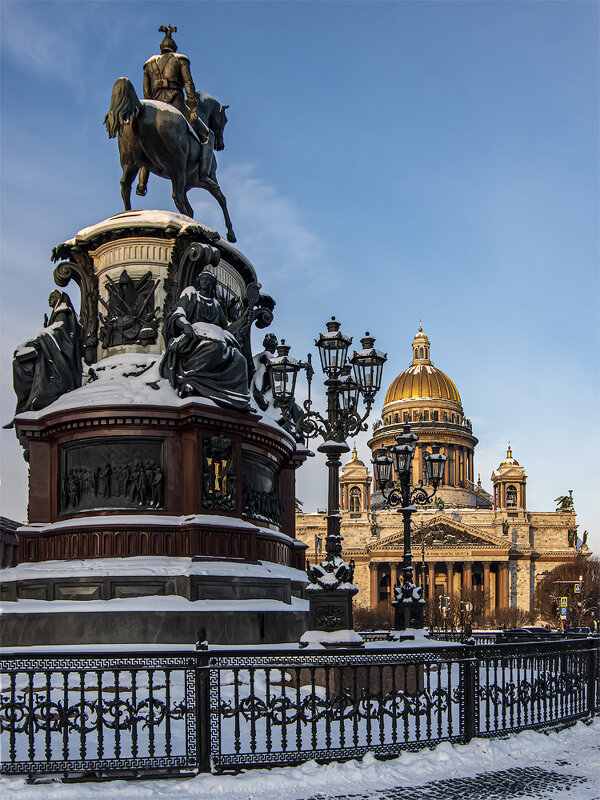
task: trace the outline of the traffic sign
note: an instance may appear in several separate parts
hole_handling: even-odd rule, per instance
[[[581,584],[579,583],[575,583],[574,588],[574,593],[580,593],[581,591]]]
[[[561,617],[566,617],[567,613],[567,609],[568,608],[564,607],[560,609],[560,613]]]
[[[561,609],[564,608],[566,609],[568,601],[568,598],[566,597],[561,597],[560,600],[560,605]]]

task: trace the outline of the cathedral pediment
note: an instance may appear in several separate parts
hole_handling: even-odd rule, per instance
[[[350,480],[364,481],[367,476],[367,472],[366,468],[362,467],[353,467],[344,471],[340,478],[342,480],[345,482],[352,481]]]
[[[432,519],[426,524],[411,530],[411,545],[414,550],[424,544],[429,548],[482,547],[488,548],[493,547],[507,551],[511,543],[487,531],[483,531],[474,526],[466,525],[445,515],[441,514]],[[403,530],[399,530],[371,545],[368,550],[395,549],[403,546]]]

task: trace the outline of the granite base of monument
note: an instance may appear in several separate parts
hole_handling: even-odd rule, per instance
[[[296,641],[306,628],[308,605],[302,598],[306,577],[301,571],[275,564],[234,560],[135,557],[120,559],[94,559],[26,564],[4,571],[2,586],[3,613],[0,619],[0,638],[5,646],[144,643],[189,644],[205,639],[214,644],[254,644]]]

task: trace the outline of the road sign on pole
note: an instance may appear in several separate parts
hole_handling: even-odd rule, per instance
[[[567,613],[567,609],[566,607],[562,607],[560,610],[561,614],[561,617],[566,617]]]
[[[581,584],[579,583],[575,583],[574,588],[574,593],[580,593],[581,591]]]
[[[566,609],[568,601],[568,598],[566,597],[561,597],[560,600],[560,605],[561,609],[564,608]]]

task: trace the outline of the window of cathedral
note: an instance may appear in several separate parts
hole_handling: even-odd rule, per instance
[[[423,347],[420,347],[419,350],[419,357],[422,358],[424,357],[424,352]]]
[[[395,413],[394,416],[394,423],[398,423],[399,421],[399,417],[398,413]]]
[[[423,420],[425,421],[429,421],[429,412],[428,410],[424,410],[423,413]]]
[[[349,508],[350,512],[356,513],[361,511],[361,493],[359,487],[352,487],[350,491],[350,495]]]
[[[391,588],[390,587],[391,582],[389,574],[381,578],[379,582],[379,602],[385,602],[389,601],[390,597]]]
[[[447,422],[448,420],[448,414],[445,410],[443,413],[443,421]]]
[[[432,412],[432,417],[433,421],[439,421],[439,413],[437,410]]]
[[[517,490],[515,486],[511,485],[506,488],[506,503],[507,507],[515,507],[517,504]]]
[[[405,423],[409,422],[411,421],[410,414],[410,413],[405,411],[403,415],[403,419]]]

